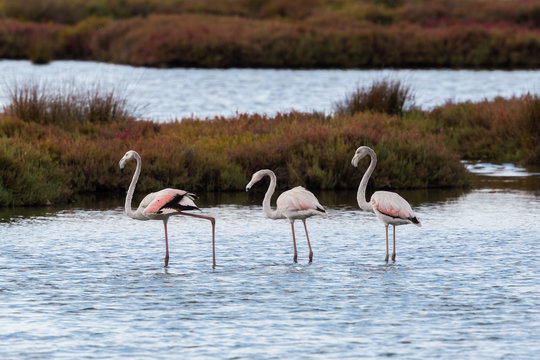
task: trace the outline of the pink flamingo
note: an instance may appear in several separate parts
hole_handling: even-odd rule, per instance
[[[166,254],[164,259],[166,268],[168,265],[169,257],[167,227],[167,222],[170,216],[175,215],[184,215],[196,217],[211,221],[212,227],[212,237],[213,269],[216,265],[215,256],[215,219],[212,217],[187,213],[186,210],[200,210],[194,202],[196,195],[182,190],[168,188],[146,195],[135,212],[131,207],[132,199],[136,184],[140,175],[142,163],[140,155],[135,150],[129,150],[119,162],[119,166],[122,171],[127,161],[135,159],[137,163],[136,169],[127,193],[125,204],[125,212],[129,217],[139,220],[162,220],[164,225]]]
[[[368,181],[377,163],[377,158],[375,152],[370,148],[366,146],[362,146],[357,149],[351,162],[354,167],[358,167],[358,162],[368,154],[371,159],[369,167],[363,176],[358,189],[357,195],[357,199],[360,209],[367,211],[373,211],[381,221],[385,224],[386,232],[386,256],[385,261],[389,260],[388,233],[388,228],[389,224],[393,225],[393,247],[392,260],[395,261],[396,254],[395,231],[395,227],[399,225],[410,224],[421,226],[421,224],[415,215],[409,203],[399,195],[397,193],[385,191],[376,191],[371,197],[370,203],[366,202],[366,198],[365,194]]]
[[[304,225],[309,251],[309,262],[312,263],[313,252],[311,247],[306,224],[306,218],[316,215],[326,216],[326,212],[313,193],[300,186],[291,189],[284,192],[277,198],[276,205],[276,210],[271,210],[270,201],[276,187],[276,176],[272,170],[264,169],[254,173],[251,180],[246,186],[246,191],[249,191],[252,186],[266,176],[270,177],[270,183],[265,195],[263,202],[263,209],[266,215],[271,219],[278,219],[287,218],[291,224],[294,253],[293,261],[297,264],[297,252],[294,228],[294,220],[301,219]]]

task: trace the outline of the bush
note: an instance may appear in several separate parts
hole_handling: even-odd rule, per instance
[[[428,124],[428,132],[446,134],[446,144],[463,159],[497,162],[530,163],[540,163],[538,155],[539,151],[540,127],[540,101],[538,96],[527,95],[517,98],[506,99],[498,97],[493,100],[485,100],[478,103],[448,103],[435,109],[427,114]]]
[[[66,189],[67,177],[47,153],[43,153],[30,145],[15,139],[0,137],[0,206],[32,205],[39,204],[48,204],[59,201],[66,200],[71,191]]]
[[[535,30],[519,24],[502,23],[497,25],[472,22],[457,23],[453,22],[425,26],[392,20],[395,14],[387,14],[390,25],[381,25],[387,20],[359,21],[338,17],[320,20],[311,19],[286,21],[281,16],[263,19],[234,16],[219,16],[209,12],[201,14],[185,13],[196,12],[196,4],[187,5],[178,15],[174,11],[124,19],[85,18],[74,25],[31,23],[8,19],[0,21],[0,58],[29,58],[38,63],[60,58],[88,59],[141,66],[252,67],[293,68],[381,68],[386,67],[419,68],[447,67],[462,68],[536,68],[540,66],[540,38]],[[281,12],[280,0],[272,0],[269,4],[277,5],[278,13]],[[394,10],[378,5],[385,13]],[[100,2],[106,8],[110,5]],[[106,16],[98,12],[97,16]],[[297,17],[291,14],[283,16]]]
[[[57,24],[48,24],[30,23],[18,21],[11,19],[0,19],[0,58],[23,59],[29,59],[38,62],[45,62],[60,57],[59,51],[61,48],[57,42],[57,36],[65,27]]]
[[[527,153],[526,158],[526,162],[536,164],[540,164],[540,96],[536,95],[527,95],[525,98],[525,104],[523,108],[523,123],[520,127],[521,131],[521,138]]]
[[[110,20],[106,18],[89,17],[73,26],[67,27],[59,34],[59,42],[63,48],[62,57],[80,59],[92,59],[92,44],[97,32],[108,24]]]

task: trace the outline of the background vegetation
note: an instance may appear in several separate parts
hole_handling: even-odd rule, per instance
[[[218,117],[212,120],[184,119],[180,122],[168,123],[134,120],[124,98],[99,90],[58,93],[36,83],[12,88],[11,102],[0,116],[0,202],[1,206],[41,204],[68,200],[76,194],[95,192],[124,193],[132,176],[119,173],[118,161],[128,149],[136,149],[143,157],[143,171],[137,188],[141,193],[167,187],[182,188],[193,191],[216,191],[243,190],[252,173],[261,168],[270,168],[277,172],[280,187],[303,185],[311,189],[355,188],[368,164],[367,160],[357,170],[349,164],[355,149],[361,145],[371,146],[378,154],[379,163],[369,186],[376,188],[413,188],[467,186],[469,179],[460,159],[540,163],[540,129],[539,124],[540,98],[533,96],[471,103],[447,104],[426,112],[413,107],[395,114],[394,103],[388,102],[386,107],[358,107],[350,111],[333,115],[293,112],[268,116],[240,114],[230,118]],[[395,97],[411,90],[398,82],[384,80],[351,94],[350,98],[385,88],[386,97]]]
[[[39,63],[55,59],[87,59],[144,66],[156,66],[329,68],[405,67],[534,68],[540,67],[540,3],[535,1],[433,0],[301,0],[297,1],[275,0],[114,0],[110,1],[94,0],[0,0],[0,57],[29,59]]]
[[[0,115],[0,205],[43,204],[66,200],[79,193],[111,191],[124,193],[130,178],[119,174],[117,163],[126,150],[135,149],[143,156],[144,168],[138,188],[142,193],[169,186],[197,191],[216,190],[242,190],[253,171],[266,167],[275,169],[282,187],[302,184],[314,189],[355,188],[362,174],[349,165],[352,154],[359,145],[373,146],[380,161],[370,185],[377,188],[465,186],[469,180],[461,159],[540,164],[540,99],[536,96],[469,103],[449,103],[429,111],[419,111],[414,105],[413,91],[405,85],[388,79],[355,92],[336,106],[334,115],[291,112],[274,116],[246,115],[209,120],[187,119],[174,123],[162,124],[137,120],[125,97],[96,88],[81,91],[74,83],[60,90],[38,83],[14,85],[10,90],[11,102]],[[536,1],[478,0],[151,0],[0,0],[0,58],[28,59],[41,64],[56,59],[94,60],[145,66],[317,68],[446,67],[463,68],[538,68],[540,64],[540,3]]]

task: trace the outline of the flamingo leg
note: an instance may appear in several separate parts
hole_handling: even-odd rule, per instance
[[[307,228],[305,219],[302,220],[304,225],[307,241],[309,249],[309,261],[311,264],[313,256],[313,252],[311,247],[309,238]]]
[[[388,224],[385,224],[386,236],[386,255],[385,260],[387,263],[389,258],[389,254],[388,237]]]
[[[168,266],[169,256],[168,241],[167,226],[167,222],[168,218],[163,219],[163,220],[165,235],[165,242],[166,252],[164,260],[165,264],[164,266],[166,267]]]
[[[183,212],[179,212],[180,215],[185,215],[200,218],[205,219],[210,221],[212,225],[212,246],[213,262],[213,266],[211,267],[215,268],[216,266],[215,253],[215,218],[207,216],[199,215]]]
[[[297,250],[295,238],[294,223],[294,221],[291,221],[292,237],[293,241],[294,253],[293,259],[294,263],[297,263]]]
[[[396,255],[396,243],[395,239],[396,233],[395,235],[396,230],[396,226],[394,224],[393,226],[393,247],[392,260],[395,261]]]

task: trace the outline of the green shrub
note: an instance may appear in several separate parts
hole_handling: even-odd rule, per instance
[[[47,153],[43,153],[37,149],[28,144],[12,139],[0,137],[0,206],[33,205],[42,205],[64,200],[71,194],[68,188],[66,190],[67,179],[65,175]]]

